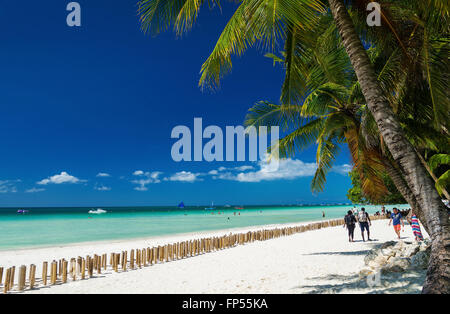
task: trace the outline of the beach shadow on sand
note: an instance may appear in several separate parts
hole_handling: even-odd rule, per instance
[[[358,251],[349,251],[331,252],[318,252],[314,253],[304,254],[302,255],[345,255],[349,256],[360,255],[367,255],[370,250],[362,250]]]
[[[348,275],[342,275],[334,274],[323,276],[307,278],[308,280],[317,281],[323,281],[323,284],[311,285],[301,285],[291,288],[295,293],[295,290],[301,290],[300,293],[316,294],[339,293],[355,293],[378,294],[403,293],[420,293],[425,277],[424,272],[416,271],[409,271],[404,275],[399,274],[383,275],[381,276],[380,284],[375,286],[369,286],[367,279],[356,274]]]
[[[102,274],[98,274],[92,277],[87,277],[84,279],[78,279],[74,281],[70,279],[65,283],[63,283],[59,281],[54,284],[47,283],[47,285],[43,285],[41,280],[37,280],[36,282],[36,286],[31,289],[27,289],[23,291],[13,290],[9,291],[9,294],[21,294],[25,293],[29,291],[42,291],[47,290],[53,287],[64,285],[71,283],[77,282],[81,282],[89,279],[89,280],[101,278],[105,278],[106,276]]]

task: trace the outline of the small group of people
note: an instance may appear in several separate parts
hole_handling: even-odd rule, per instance
[[[371,222],[369,214],[366,212],[364,207],[359,211],[354,208],[353,210],[349,210],[347,214],[344,218],[344,227],[348,229],[349,242],[354,242],[354,231],[357,223],[359,223],[361,231],[363,241],[365,241],[365,236],[364,232],[367,231],[367,240],[371,242],[370,235],[370,230]]]
[[[382,214],[389,214],[389,226],[392,224],[395,232],[399,240],[401,238],[400,233],[402,230],[404,233],[404,225],[403,217],[405,217],[411,226],[416,241],[423,241],[423,236],[421,232],[419,221],[417,217],[412,210],[400,212],[398,208],[394,207],[392,212],[386,212],[383,205],[382,210]],[[367,240],[371,242],[370,235],[370,230],[371,222],[369,214],[368,214],[363,206],[359,212],[354,206],[353,210],[349,210],[347,214],[344,218],[344,228],[346,227],[348,231],[349,242],[354,242],[354,232],[357,222],[359,224],[361,231],[363,241],[365,241],[365,231],[367,231]]]

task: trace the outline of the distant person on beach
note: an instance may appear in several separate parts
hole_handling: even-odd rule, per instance
[[[400,238],[400,233],[402,226],[404,231],[404,224],[401,213],[400,213],[398,209],[394,207],[393,210],[393,212],[390,217],[389,226],[393,223],[394,230],[398,237],[399,240]]]
[[[385,213],[385,208],[383,204],[381,207],[381,212],[383,216]]]
[[[370,236],[370,232],[369,225],[371,225],[371,221],[368,213],[366,212],[364,206],[359,213],[358,211],[358,220],[361,231],[363,241],[365,242],[364,230],[367,230],[367,240],[370,241],[371,241]]]
[[[323,210],[322,213],[323,218],[325,218],[325,212]]]
[[[355,225],[357,221],[351,210],[349,210],[347,214],[344,218],[344,226],[342,227],[346,227],[348,231],[349,241],[350,242],[354,242],[354,233]]]
[[[419,242],[424,240],[423,235],[422,235],[420,226],[419,221],[417,217],[413,211],[411,209],[410,215],[408,215],[407,219],[411,226],[413,233],[415,237],[415,240]]]

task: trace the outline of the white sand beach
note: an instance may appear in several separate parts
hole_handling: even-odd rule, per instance
[[[108,269],[94,278],[72,282],[70,278],[67,284],[39,287],[22,293],[66,293],[75,294],[100,293],[333,293],[419,293],[425,277],[425,271],[409,272],[392,277],[382,277],[380,286],[368,287],[365,277],[360,279],[359,273],[364,267],[364,258],[369,250],[391,240],[397,240],[393,228],[388,226],[388,220],[373,221],[371,229],[372,242],[362,242],[359,227],[355,231],[355,243],[349,243],[346,230],[341,227],[331,227],[264,241],[258,241],[223,250],[172,262],[164,263],[124,272],[115,273]],[[222,231],[106,243],[102,242],[81,244],[68,246],[8,251],[0,251],[0,266],[4,267],[36,264],[38,275],[43,261],[112,252],[146,247],[212,235],[221,235],[238,230],[220,230]],[[412,230],[407,224],[401,238],[406,242],[413,242]],[[260,230],[264,227],[240,228],[239,231]],[[301,224],[289,224],[284,226],[292,226]]]

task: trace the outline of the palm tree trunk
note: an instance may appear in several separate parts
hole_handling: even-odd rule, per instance
[[[426,281],[423,289],[423,293],[450,293],[450,232],[449,215],[437,192],[431,179],[421,163],[412,146],[405,137],[399,124],[378,82],[377,77],[361,41],[356,32],[343,0],[329,0],[330,8],[343,43],[359,82],[368,107],[376,121],[379,130],[391,154],[405,176],[405,180],[415,197],[420,207],[424,211],[425,219],[431,233],[432,244],[431,255]]]
[[[383,161],[386,171],[394,183],[397,189],[402,195],[411,207],[412,211],[417,215],[427,233],[430,234],[428,226],[426,223],[425,215],[413,194],[405,182],[401,173],[394,163],[390,160],[386,158]]]

